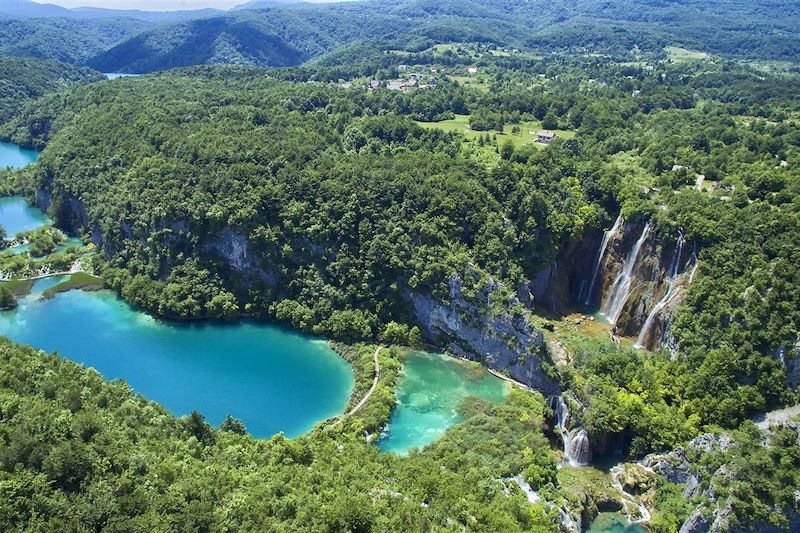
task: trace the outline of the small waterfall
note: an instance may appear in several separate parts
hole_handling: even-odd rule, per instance
[[[569,440],[565,452],[567,459],[571,466],[584,466],[588,465],[591,458],[591,453],[589,437],[585,429],[581,428],[575,428],[569,435]]]
[[[556,418],[556,426],[562,438],[563,446],[563,450],[566,462],[571,466],[575,467],[588,465],[591,458],[591,453],[589,437],[585,429],[581,428],[576,428],[570,431],[567,426],[570,412],[567,405],[561,396],[553,396],[550,401],[552,410],[554,410]]]
[[[603,313],[612,325],[615,325],[630,295],[633,281],[634,269],[638,262],[638,258],[641,250],[649,234],[651,227],[651,223],[649,220],[645,225],[642,233],[624,263],[622,269],[615,279],[603,306]]]
[[[579,289],[577,297],[577,301],[584,301],[584,296],[587,286],[587,280],[582,280]]]
[[[555,508],[559,514],[562,524],[568,531],[579,532],[580,530],[578,525],[563,508],[557,507],[554,503],[544,500],[525,480],[521,474],[511,478],[504,478],[503,481],[512,481],[517,484],[526,496],[527,500],[532,504],[536,504],[543,502],[547,507],[551,509]]]
[[[635,496],[625,491],[624,487],[620,479],[623,473],[623,462],[611,468],[610,473],[612,480],[612,485],[621,495],[621,500],[623,505],[623,509],[630,524],[639,524],[651,521],[651,514],[646,506],[637,501]],[[631,505],[637,509],[639,518],[635,519],[631,519]],[[643,466],[642,467],[651,472],[653,471]]]
[[[653,307],[647,317],[641,329],[634,347],[638,349],[646,349],[649,335],[655,321],[663,309],[668,306],[675,297],[679,294],[683,287],[678,282],[678,275],[680,268],[680,260],[685,242],[684,234],[679,229],[679,234],[671,262],[667,274],[666,280],[668,285],[667,289],[662,297]]]
[[[696,242],[695,244],[695,248],[692,253],[691,262],[694,264],[690,272],[689,277],[688,283],[691,284],[693,283],[696,273],[699,264],[696,252]]]
[[[669,269],[668,274],[669,279],[675,279],[678,275],[680,260],[685,242],[685,238],[683,232],[680,230],[678,230],[678,237],[675,250]]]
[[[624,219],[620,216],[618,216],[611,229],[605,232],[598,253],[593,270],[588,292],[583,301],[584,305],[590,305],[594,291],[597,277],[604,259],[607,248],[613,236],[616,235],[624,222]]]

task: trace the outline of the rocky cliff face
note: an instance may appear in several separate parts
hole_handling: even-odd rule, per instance
[[[487,367],[506,373],[514,379],[548,394],[558,393],[560,389],[555,381],[546,374],[542,364],[548,361],[543,334],[529,324],[526,312],[515,297],[499,310],[494,310],[477,302],[489,302],[493,294],[502,287],[491,279],[480,287],[477,298],[467,298],[464,293],[461,276],[453,276],[449,283],[449,297],[445,302],[425,294],[409,293],[408,297],[428,339],[438,345],[447,346],[454,354],[483,363]]]
[[[518,288],[518,298],[526,305],[539,305],[551,313],[562,314],[581,301],[588,290],[588,284],[587,277],[592,270],[595,256],[597,252],[598,241],[590,238],[569,242],[550,265],[541,271],[529,282],[522,285]]]
[[[736,473],[728,464],[723,464],[713,471],[707,471],[697,466],[707,453],[728,451],[735,443],[729,434],[714,434],[708,433],[695,438],[684,447],[665,454],[650,454],[641,461],[641,465],[664,477],[669,481],[683,486],[683,493],[686,498],[702,497],[707,502],[697,507],[685,521],[680,529],[680,533],[743,533],[747,531],[762,533],[782,531],[769,524],[751,524],[744,528],[734,525],[732,504],[727,497],[727,491],[723,488],[736,480]],[[774,510],[788,517],[790,522],[788,531],[800,531],[800,517],[794,509]],[[797,432],[800,441],[800,429],[797,424],[789,422],[785,426]],[[796,494],[795,508],[800,507],[800,489]]]
[[[508,373],[512,378],[549,394],[555,394],[561,391],[555,380],[546,374],[542,364],[548,360],[543,334],[532,327],[527,318],[527,312],[516,297],[493,310],[478,302],[488,302],[502,286],[491,280],[484,285],[475,297],[467,297],[462,290],[462,278],[454,275],[450,281],[449,301],[444,302],[428,294],[408,293],[407,297],[429,340],[440,346],[447,347],[457,355],[481,362],[489,368]],[[155,230],[160,245],[192,255],[210,255],[220,259],[237,274],[237,281],[245,285],[251,282],[275,286],[276,276],[261,260],[246,236],[231,227],[209,230],[204,236],[200,250],[193,248],[192,229],[185,221],[162,221]],[[108,257],[116,253],[101,226],[90,219],[84,204],[74,195],[62,195],[54,199],[53,194],[43,187],[36,192],[36,204],[43,210],[57,204],[60,222],[72,226],[77,230],[90,231],[95,245]],[[123,220],[119,225],[108,230],[122,238],[113,240],[137,240],[144,246],[150,246],[149,235],[140,235]]]
[[[693,263],[691,247],[681,242],[679,235],[664,235],[657,231],[652,231],[644,242],[632,271],[632,279],[630,292],[615,325],[617,334],[634,337],[639,337],[644,347],[655,348],[665,342],[669,336],[669,326],[674,311],[680,304],[686,293],[679,288],[686,288]],[[643,230],[643,224],[626,224],[625,239],[612,249],[612,259],[614,265],[622,265],[629,257],[633,241],[638,238]],[[607,305],[607,300],[613,296],[608,292],[619,272],[619,267],[605,270],[603,301],[600,305]],[[642,328],[647,325],[647,330],[642,336]],[[648,324],[648,319],[655,309],[654,314]]]

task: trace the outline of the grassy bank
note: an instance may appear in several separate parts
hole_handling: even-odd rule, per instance
[[[102,289],[104,286],[102,278],[83,272],[79,272],[73,274],[66,280],[44,291],[41,298],[48,299],[54,297],[57,293],[66,292],[74,289],[78,289],[90,291]]]

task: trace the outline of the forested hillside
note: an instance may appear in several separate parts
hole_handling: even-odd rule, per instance
[[[87,68],[80,68],[53,61],[46,61],[24,58],[0,58],[0,123],[4,123],[16,113],[19,113],[26,103],[45,94],[67,89],[71,87],[105,79],[104,75]]]
[[[674,4],[636,1],[604,3],[593,0],[578,0],[571,2],[535,2],[463,0],[454,1],[410,0],[391,5],[378,0],[330,5],[259,5],[222,14],[200,11],[171,16],[148,17],[140,13],[113,12],[103,13],[73,11],[69,14],[86,18],[42,18],[1,22],[0,55],[29,55],[88,65],[105,72],[146,72],[199,64],[241,64],[265,66],[296,65],[356,42],[367,42],[385,49],[421,51],[442,43],[481,42],[533,52],[571,51],[581,53],[601,53],[620,58],[634,58],[640,54],[662,58],[664,46],[675,45],[729,56],[778,60],[797,56],[799,19],[795,5],[725,0]]]
[[[138,309],[166,321],[269,321],[328,339],[356,375],[348,409],[366,397],[362,410],[324,421],[303,437],[256,440],[230,415],[217,431],[197,412],[181,418],[72,362],[0,339],[0,530],[417,531],[580,531],[602,511],[615,511],[655,533],[795,530],[800,525],[798,412],[800,396],[800,12],[795,3],[598,1],[378,0],[337,5],[254,5],[204,17],[54,18],[0,21],[0,55],[36,56],[0,58],[0,140],[42,152],[30,167],[0,170],[0,193],[20,195],[48,214],[65,235],[81,237],[86,245],[60,253],[59,271],[76,265],[92,289],[101,284]],[[497,406],[471,396],[449,414],[460,420],[439,439],[406,457],[380,452],[374,441],[391,425],[407,350],[408,345],[472,360],[468,374],[483,375],[482,365],[516,386]],[[34,256],[55,251],[63,235],[47,227],[3,244],[3,279],[34,265]],[[0,297],[10,305],[34,283],[29,278],[0,283]],[[151,74],[106,80],[96,71],[38,57],[114,71]],[[81,284],[71,278],[41,293],[47,298]],[[34,291],[13,313],[37,304]],[[429,414],[427,392],[420,396],[422,416]]]
[[[62,62],[83,65],[90,59],[105,50],[151,27],[151,23],[127,18],[101,19],[34,18],[30,19],[0,21],[0,56],[29,57],[58,60]]]

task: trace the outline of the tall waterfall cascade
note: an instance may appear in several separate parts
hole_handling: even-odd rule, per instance
[[[623,267],[615,279],[603,303],[601,311],[611,324],[615,325],[629,297],[633,287],[634,272],[641,250],[649,235],[652,224],[649,220],[645,225],[641,234],[627,258],[625,260]]]
[[[575,467],[588,465],[591,459],[591,450],[588,432],[584,428],[577,427],[570,431],[567,425],[570,412],[568,407],[562,396],[553,396],[550,400],[552,409],[554,410],[556,418],[556,428],[562,437],[563,447],[566,462],[571,466]]]
[[[685,243],[685,238],[683,232],[679,230],[679,234],[677,240],[674,252],[666,276],[667,287],[664,293],[658,302],[653,306],[641,328],[636,342],[634,347],[638,349],[647,349],[650,335],[656,320],[660,315],[686,287],[692,283],[694,278],[697,267],[696,247],[693,251],[689,263],[692,267],[687,279],[683,280],[681,278],[685,273],[681,273],[681,259]]]
[[[618,233],[624,222],[623,216],[618,216],[614,224],[609,230],[605,232],[595,262],[589,285],[589,288],[583,300],[584,305],[590,305],[593,296],[597,278],[604,260],[608,246],[612,238]]]

